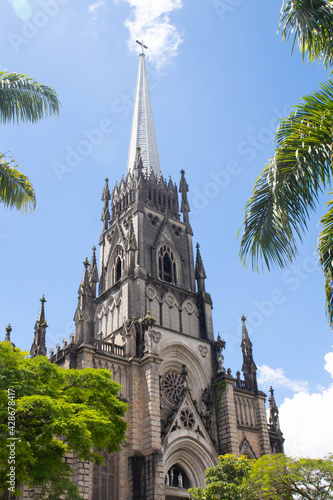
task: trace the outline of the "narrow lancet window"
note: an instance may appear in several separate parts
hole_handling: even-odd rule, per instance
[[[158,271],[160,279],[169,283],[177,285],[177,266],[175,257],[173,252],[166,244],[160,248],[158,255],[158,264],[159,268]]]

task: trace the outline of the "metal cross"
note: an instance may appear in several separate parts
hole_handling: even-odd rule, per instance
[[[136,44],[137,43],[141,46],[142,52],[143,55],[144,53],[144,49],[148,49],[149,48],[145,45],[144,44],[142,39],[141,42],[138,40],[136,40]]]

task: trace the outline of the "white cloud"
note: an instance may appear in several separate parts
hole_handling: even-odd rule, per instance
[[[272,385],[275,389],[279,387],[284,387],[289,389],[294,392],[301,391],[307,391],[308,387],[308,382],[291,380],[284,375],[284,371],[280,368],[274,369],[266,365],[264,365],[258,368],[259,373],[258,378],[258,383],[266,389]]]
[[[296,456],[323,457],[333,450],[332,416],[333,414],[333,383],[329,388],[319,393],[309,394],[304,392],[300,392],[294,395],[292,399],[286,398],[280,409],[280,417],[281,429],[284,435],[285,441],[285,451],[287,455]]]
[[[96,0],[95,2],[91,3],[88,7],[88,12],[93,15],[93,19],[96,19],[96,14],[97,10],[105,5],[104,0]]]
[[[291,398],[286,398],[279,409],[280,415],[281,429],[284,435],[285,441],[285,451],[287,455],[296,456],[323,457],[333,451],[332,417],[333,413],[333,383],[326,389],[321,389],[316,393],[310,394],[302,389]],[[329,352],[325,357],[325,369],[333,376],[333,352]]]
[[[333,352],[330,352],[326,354],[324,358],[326,362],[325,366],[324,367],[328,372],[328,373],[332,374],[331,375],[333,379]]]
[[[128,43],[130,50],[138,51],[138,45],[134,42],[138,39],[144,41],[144,44],[148,46],[147,56],[149,56],[149,60],[158,68],[166,65],[171,59],[177,55],[178,48],[182,40],[181,34],[174,25],[170,22],[170,14],[174,11],[182,7],[182,0],[123,0],[131,6],[132,10],[130,18],[125,21],[125,25],[129,30],[130,35]],[[114,0],[116,4],[120,0]]]

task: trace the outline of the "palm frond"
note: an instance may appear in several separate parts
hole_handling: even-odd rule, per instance
[[[326,67],[332,66],[333,60],[333,1],[319,0],[285,0],[282,7],[280,15],[280,22],[278,32],[282,27],[282,37],[285,42],[293,35],[292,53],[296,43],[304,58],[307,53],[310,63],[316,59]]]
[[[0,123],[15,123],[20,121],[27,122],[35,122],[45,117],[55,114],[59,115],[59,102],[56,92],[51,88],[43,85],[24,75],[16,73],[8,73],[4,71],[0,71]]]
[[[321,219],[322,230],[319,236],[318,245],[319,261],[321,265],[325,278],[326,306],[326,310],[329,321],[331,327],[333,327],[333,199],[326,204],[329,208],[328,212]],[[331,196],[333,193],[330,193]]]
[[[292,261],[297,253],[297,244],[306,230],[310,213],[315,209],[318,202],[318,196],[325,186],[330,186],[332,175],[332,141],[333,119],[333,83],[329,81],[321,86],[321,90],[303,98],[303,102],[297,106],[294,112],[282,121],[276,133],[277,146],[275,154],[256,181],[252,195],[248,200],[245,207],[244,230],[241,240],[240,258],[244,265],[250,259],[253,269],[257,270],[260,261],[269,269],[273,265],[283,268]]]
[[[15,208],[26,213],[29,210],[34,211],[36,204],[35,192],[28,178],[11,165],[15,164],[18,167],[14,160],[9,161],[5,161],[5,155],[0,153],[0,201],[6,206],[10,208]]]

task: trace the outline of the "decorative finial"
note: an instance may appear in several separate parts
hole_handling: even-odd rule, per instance
[[[40,300],[42,304],[46,302],[47,302],[45,298],[44,293],[42,297]]]
[[[241,318],[241,321],[244,322],[246,321],[246,316],[245,318],[244,313]]]
[[[83,264],[86,270],[89,266],[89,262],[87,256],[86,258],[83,263]]]
[[[11,328],[10,322],[6,328],[6,334],[5,341],[11,342],[10,335],[10,334],[12,330],[12,326]]]
[[[142,50],[141,54],[144,54],[144,49],[148,49],[148,48],[145,44],[144,46],[143,40],[139,41],[140,40],[136,40],[136,44],[137,43],[141,46],[141,50]]]

